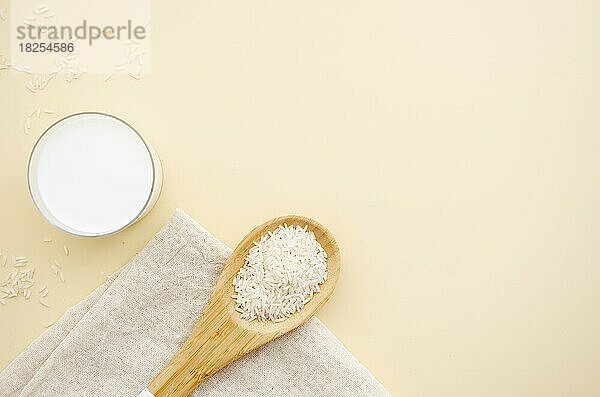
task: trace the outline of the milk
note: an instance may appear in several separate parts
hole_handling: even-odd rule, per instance
[[[66,118],[49,128],[36,144],[30,160],[29,179],[31,194],[38,209],[51,223],[68,232],[85,236],[98,236],[113,233],[136,221],[148,211],[158,196],[162,181],[162,176],[157,156],[136,131],[117,118],[97,113],[83,113]]]

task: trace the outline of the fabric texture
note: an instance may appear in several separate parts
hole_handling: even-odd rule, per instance
[[[0,374],[0,393],[4,396],[62,396],[137,396],[172,357],[190,333],[210,295],[223,265],[231,251],[181,210],[177,210],[171,219],[129,263],[80,303],[69,310],[51,327],[35,341]],[[387,392],[375,379],[342,345],[318,319],[314,318],[302,327],[262,347],[224,368],[199,386],[191,396],[388,396]]]

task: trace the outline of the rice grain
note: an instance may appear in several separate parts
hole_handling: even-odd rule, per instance
[[[319,285],[325,281],[327,276],[326,253],[311,231],[307,231],[308,227],[281,225],[275,231],[264,234],[259,241],[255,242],[245,259],[245,263],[238,272],[233,282],[235,293],[232,297],[236,302],[236,308],[242,319],[252,320],[281,322],[300,310],[308,303],[315,293],[320,291]]]

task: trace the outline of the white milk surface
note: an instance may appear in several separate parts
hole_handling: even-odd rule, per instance
[[[66,230],[77,234],[92,235],[102,235],[121,229],[136,218],[143,209],[151,193],[153,181],[153,167],[149,151],[139,135],[127,125],[119,120],[106,115],[94,114],[81,114],[66,119],[53,126],[40,140],[32,156],[30,174],[30,181],[32,192],[38,191],[39,199],[38,205],[49,220]]]

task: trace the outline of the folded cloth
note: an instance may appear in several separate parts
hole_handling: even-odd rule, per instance
[[[137,396],[173,356],[191,331],[210,295],[223,265],[231,251],[181,210],[177,210],[171,219],[130,263],[112,276],[83,301],[69,310],[51,327],[35,341],[0,374],[0,393],[4,396]],[[191,396],[388,396],[387,392],[363,366],[354,358],[318,319],[314,318],[302,327],[260,348],[226,367],[201,384]]]

